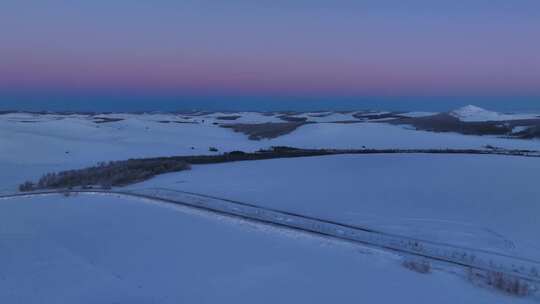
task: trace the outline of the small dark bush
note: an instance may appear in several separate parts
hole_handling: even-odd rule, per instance
[[[418,259],[406,258],[402,263],[403,266],[411,270],[419,273],[426,274],[431,272],[431,264],[429,261],[422,259]]]
[[[494,271],[482,271],[470,269],[468,271],[468,278],[473,284],[480,285],[484,285],[490,286],[505,293],[517,296],[526,296],[530,294],[535,290],[535,286],[530,282],[514,276],[500,272]]]
[[[218,152],[218,149],[214,147],[209,147],[209,151],[212,152]]]

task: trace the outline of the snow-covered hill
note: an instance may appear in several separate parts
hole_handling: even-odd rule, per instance
[[[451,115],[465,122],[497,121],[519,120],[522,119],[534,119],[539,117],[534,114],[504,114],[487,110],[473,105],[469,105],[450,112],[450,116]]]
[[[216,153],[209,151],[209,147],[217,147],[220,153],[235,150],[252,151],[273,146],[289,146],[307,148],[480,148],[488,145],[496,147],[540,150],[540,140],[524,140],[500,138],[487,136],[467,136],[454,133],[437,133],[413,130],[407,127],[380,123],[363,122],[359,123],[311,123],[303,125],[289,134],[272,139],[265,139],[258,141],[249,140],[247,136],[219,126],[223,121],[219,117],[235,115],[231,113],[195,114],[189,115],[175,114],[115,114],[99,115],[99,122],[107,118],[110,122],[96,124],[96,117],[85,115],[60,115],[52,114],[44,115],[25,113],[14,113],[0,116],[0,167],[7,173],[0,175],[0,190],[12,190],[26,179],[35,179],[45,172],[65,170],[93,165],[101,161],[119,160],[138,157],[147,157],[203,154]],[[242,113],[234,114],[243,117],[236,119],[248,123],[275,122],[278,118],[257,113]],[[329,118],[343,120],[347,114],[311,113],[324,120]]]
[[[413,154],[409,155],[351,155],[329,156],[295,159],[284,159],[194,166],[191,171],[162,175],[138,185],[131,185],[132,189],[161,187],[202,193],[335,221],[374,228],[393,233],[417,238],[532,258],[540,260],[540,242],[535,238],[540,226],[536,218],[540,211],[540,188],[536,186],[536,177],[540,171],[540,158],[511,157],[487,155],[432,155]]]
[[[194,303],[232,302],[236,303],[327,302],[352,303],[367,299],[383,303],[408,302],[425,303],[514,303],[517,299],[489,289],[483,289],[469,283],[462,272],[439,267],[427,276],[405,270],[396,254],[341,243],[182,209],[165,207],[144,201],[107,197],[58,197],[6,200],[0,203],[0,303],[42,303],[44,298],[53,303]],[[538,158],[481,156],[415,155],[343,155],[339,156],[228,163],[219,165],[194,166],[193,170],[161,176],[133,187],[163,187],[201,192],[284,210],[377,228],[384,231],[535,258],[540,249],[536,239],[539,192],[534,181],[540,166]],[[252,151],[273,146],[316,148],[479,148],[486,146],[540,150],[540,141],[419,131],[403,126],[371,122],[346,113],[243,113],[231,113],[70,115],[15,113],[0,115],[0,191],[12,192],[26,179],[35,180],[44,173],[88,166],[104,161],[157,156],[211,154],[210,147],[216,147],[221,153],[236,150]],[[221,123],[283,123],[282,114],[287,119],[305,119],[310,122],[283,136],[255,141],[242,134],[220,127]],[[458,115],[492,117],[469,108]],[[402,116],[423,117],[431,113],[406,113]],[[539,298],[518,299],[525,303]]]

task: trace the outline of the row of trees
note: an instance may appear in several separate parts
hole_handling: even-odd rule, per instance
[[[19,186],[19,191],[31,191],[41,189],[52,189],[99,186],[103,188],[109,188],[113,186],[122,186],[146,180],[159,174],[181,171],[190,169],[190,165],[186,161],[173,159],[162,158],[160,159],[132,159],[124,161],[117,161],[105,163],[101,163],[96,166],[78,170],[72,170],[55,173],[48,173],[42,176],[37,183],[27,182]]]

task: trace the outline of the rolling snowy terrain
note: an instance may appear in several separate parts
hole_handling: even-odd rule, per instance
[[[503,114],[496,112],[486,110],[482,108],[471,105],[469,105],[453,111],[451,111],[451,115],[463,121],[469,122],[492,121],[505,121],[512,120],[531,119],[538,118],[538,115],[534,114]]]
[[[190,171],[162,175],[141,184],[129,186],[134,189],[160,187],[201,193],[346,223],[358,225],[418,238],[486,249],[514,255],[540,259],[540,243],[536,237],[540,227],[536,217],[540,212],[540,188],[536,186],[536,177],[540,171],[540,158],[528,158],[497,156],[440,155],[414,155],[350,155],[317,157],[298,159],[283,159],[196,166]]]
[[[76,196],[67,198],[53,196],[38,198],[0,201],[0,222],[2,274],[0,278],[0,301],[4,303],[42,303],[43,299],[53,303],[175,303],[184,302],[211,303],[220,302],[253,303],[305,302],[314,303],[357,303],[359,299],[376,299],[382,303],[408,302],[421,303],[464,303],[474,299],[474,303],[532,303],[534,298],[515,298],[469,284],[464,277],[446,269],[427,274],[418,274],[400,266],[400,259],[391,253],[323,239],[305,234],[295,233],[193,211],[188,209],[156,205],[142,200],[128,200],[121,198]]]
[[[429,275],[417,273],[402,267],[403,255],[394,252],[290,230],[142,199],[100,195],[81,194],[67,197],[60,195],[0,199],[0,303],[40,303],[44,298],[53,303],[213,303],[217,302],[264,303],[289,302],[356,303],[365,299],[375,299],[382,303],[526,303],[540,301],[538,294],[521,298],[469,282],[465,269],[434,263]],[[155,188],[189,191],[368,228],[422,240],[435,241],[540,261],[540,243],[537,239],[540,191],[537,186],[540,158],[487,155],[375,154],[263,160],[192,166],[192,170],[167,174],[124,188],[141,190]],[[441,114],[420,112],[402,113],[365,111],[357,112],[271,113],[241,112],[237,113],[57,114],[7,113],[0,116],[0,194],[16,193],[18,185],[27,180],[35,180],[45,173],[91,166],[101,161],[160,156],[216,154],[233,151],[254,151],[275,146],[340,149],[385,148],[415,149],[424,148],[519,149],[540,150],[540,138],[523,139],[492,135],[466,135],[455,132],[434,132],[418,130],[408,124],[392,123],[401,119],[428,119]],[[497,113],[470,106],[444,114],[465,123],[523,121],[534,125],[538,115]],[[239,124],[246,128],[261,125],[270,128],[290,124],[295,126],[282,135],[256,140],[225,126]]]
[[[78,168],[94,165],[100,161],[121,160],[130,158],[163,156],[213,154],[208,148],[214,147],[223,152],[237,150],[252,151],[273,146],[289,146],[303,148],[459,148],[481,148],[488,146],[512,149],[540,150],[540,139],[527,140],[492,136],[467,136],[455,133],[438,133],[415,130],[410,127],[376,122],[380,119],[356,119],[353,112],[347,114],[326,112],[297,114],[308,118],[313,122],[302,125],[290,133],[273,139],[251,140],[245,135],[220,126],[232,122],[218,117],[240,116],[236,120],[251,123],[283,122],[279,113],[236,113],[149,114],[109,114],[93,115],[73,114],[69,115],[51,114],[9,113],[0,116],[0,167],[7,173],[0,176],[0,191],[10,191],[27,179],[35,179],[46,172]],[[413,117],[424,116],[431,113],[411,113]],[[370,115],[389,114],[386,112],[369,112]],[[350,123],[328,123],[335,119]],[[408,113],[400,113],[404,118]]]

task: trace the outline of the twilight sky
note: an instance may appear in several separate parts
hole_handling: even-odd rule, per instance
[[[47,94],[70,93],[87,93],[196,95],[357,96],[410,96],[443,95],[540,96],[540,1],[532,0],[220,0],[1,0],[0,5],[0,95],[23,93]]]

